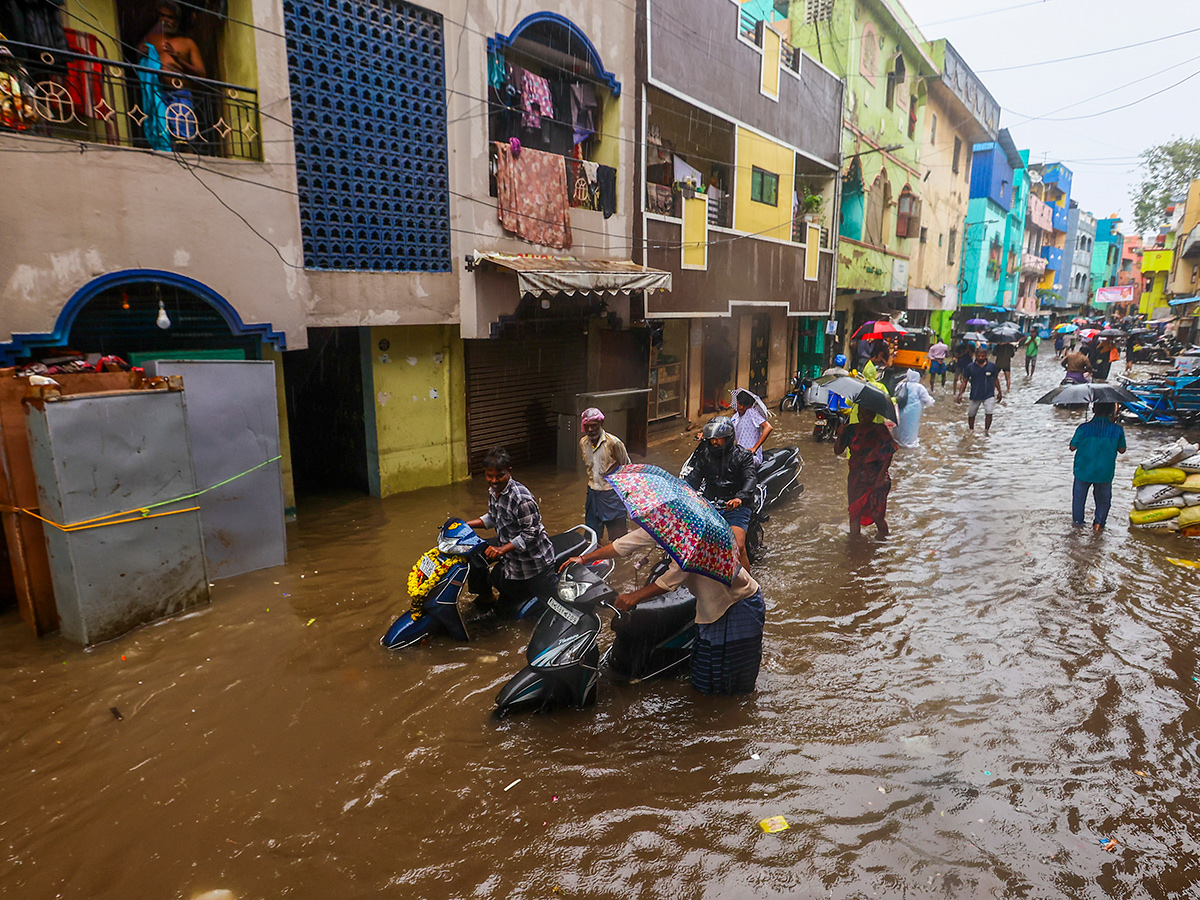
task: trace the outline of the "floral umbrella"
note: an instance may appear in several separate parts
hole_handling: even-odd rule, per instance
[[[683,570],[712,578],[727,585],[731,584],[738,566],[736,544],[730,526],[694,488],[659,467],[645,464],[628,464],[606,477],[624,504],[633,520],[643,527]]]

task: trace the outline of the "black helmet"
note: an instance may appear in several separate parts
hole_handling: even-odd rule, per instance
[[[704,427],[702,434],[702,439],[706,441],[716,438],[733,438],[735,430],[731,420],[727,417],[717,417],[710,420]]]

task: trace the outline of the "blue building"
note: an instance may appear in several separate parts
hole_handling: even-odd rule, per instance
[[[1013,308],[1016,300],[1028,189],[1025,177],[1025,163],[1006,129],[1001,129],[996,140],[974,145],[969,198],[959,284],[961,307],[987,307],[998,313]]]

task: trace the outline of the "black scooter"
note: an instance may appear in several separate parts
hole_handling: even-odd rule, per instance
[[[842,427],[848,420],[848,411],[830,409],[828,406],[815,406],[815,421],[813,433],[813,437],[816,442],[833,441]]]
[[[696,600],[685,588],[645,601],[626,613],[615,610],[616,592],[606,581],[614,565],[606,559],[588,565],[573,562],[561,573],[555,598],[550,599],[526,650],[527,665],[509,681],[496,697],[496,714],[502,717],[518,711],[546,711],[565,706],[584,708],[595,704],[600,671],[619,681],[635,683],[677,671],[687,664],[696,633],[695,620]],[[602,657],[597,643],[602,624],[598,611],[603,606],[613,610],[614,641]],[[649,580],[656,579],[668,567],[665,557],[650,571]]]
[[[758,470],[758,481],[751,507],[751,521],[747,530],[746,549],[751,563],[758,562],[766,548],[764,524],[770,520],[765,511],[793,492],[803,492],[804,486],[798,480],[804,464],[797,446],[765,450],[763,461]],[[694,469],[696,453],[701,449],[697,448],[680,469],[680,477],[684,478]]]
[[[792,377],[790,389],[786,395],[780,400],[779,407],[780,412],[793,411],[797,412],[805,407],[805,395],[811,383],[809,380],[801,378],[800,372],[796,371]]]

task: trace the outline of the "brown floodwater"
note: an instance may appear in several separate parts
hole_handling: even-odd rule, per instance
[[[1071,432],[1080,415],[1032,404],[1058,377],[1048,352],[1032,386],[1019,373],[989,438],[965,436],[965,411],[937,389],[916,451],[902,451],[893,467],[892,540],[850,543],[845,520],[845,464],[810,439],[811,412],[777,418],[774,443],[801,444],[806,491],[773,514],[769,555],[756,570],[768,600],[765,653],[757,694],[743,698],[698,697],[683,678],[623,687],[603,682],[595,709],[493,719],[495,693],[520,666],[532,623],[480,623],[471,645],[442,640],[401,652],[383,651],[377,639],[406,605],[406,574],[448,514],[478,514],[486,500],[483,480],[382,500],[346,495],[302,503],[285,566],[216,583],[211,606],[86,651],[57,637],[35,642],[13,612],[0,617],[1,719],[0,891],[7,898],[191,898],[212,890],[252,898],[647,898],[1190,897],[1200,881],[1200,793],[1197,789],[1197,573],[1166,562],[1166,556],[1196,557],[1196,543],[1127,529],[1132,467],[1145,450],[1176,433],[1128,428],[1130,453],[1119,461],[1110,531],[1100,536],[1070,526]],[[516,473],[535,491],[552,531],[582,519],[583,481],[542,467]],[[672,434],[649,458],[677,470],[691,438]],[[758,820],[781,814],[791,829],[767,835]]]

